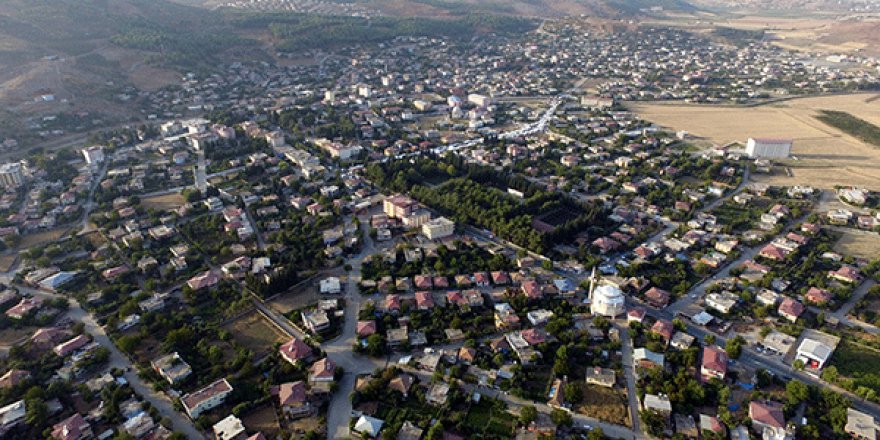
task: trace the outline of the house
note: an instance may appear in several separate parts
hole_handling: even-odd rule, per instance
[[[4,436],[13,428],[23,421],[24,421],[27,411],[26,410],[26,405],[24,400],[18,400],[18,401],[11,403],[0,408],[0,437]]]
[[[670,297],[670,293],[662,289],[656,287],[652,287],[647,291],[645,292],[645,296],[649,304],[657,308],[662,308],[666,307],[669,301]]]
[[[376,333],[377,330],[375,321],[371,320],[367,320],[363,321],[358,321],[356,325],[356,332],[359,337],[366,337]]]
[[[177,352],[172,353],[151,361],[152,368],[162,377],[172,385],[188,377],[192,372],[191,367],[181,358]]]
[[[403,424],[399,431],[398,430],[397,440],[420,440],[423,434],[423,430],[419,428],[411,422],[407,420]]]
[[[707,431],[716,433],[722,435],[722,438],[724,438],[725,427],[718,418],[714,416],[710,416],[706,414],[700,414],[699,421],[699,426],[701,432]]]
[[[643,347],[638,347],[633,352],[633,361],[641,367],[648,369],[656,367],[664,367],[665,363],[663,354],[653,352]]]
[[[844,431],[856,439],[863,440],[876,440],[877,434],[877,427],[876,420],[870,415],[851,408],[847,408],[847,420]]]
[[[708,294],[705,298],[705,303],[707,307],[718,311],[723,314],[729,314],[739,301],[739,297],[735,294],[729,292],[713,293]]]
[[[187,281],[187,286],[194,291],[197,291],[206,288],[210,288],[216,285],[220,281],[220,277],[212,271],[208,270],[194,277]]]
[[[246,438],[246,431],[242,421],[235,415],[231,414],[213,425],[212,429],[216,440],[242,440]]]
[[[81,415],[77,413],[53,426],[52,430],[51,437],[58,440],[73,440],[88,439],[93,437],[91,426]]]
[[[491,272],[492,281],[494,285],[506,285],[510,283],[510,278],[506,272],[499,271]]]
[[[821,332],[811,330],[805,332],[804,337],[801,343],[798,347],[795,359],[803,362],[807,369],[815,371],[820,370],[825,366],[832,355],[840,339],[838,337]]]
[[[278,401],[284,415],[290,419],[296,419],[310,416],[314,413],[315,409],[309,401],[305,383],[301,381],[280,384],[277,389],[278,397]]]
[[[57,356],[61,357],[65,357],[86,346],[90,341],[87,335],[82,334],[73,338],[54,347],[53,351]]]
[[[384,423],[382,420],[373,417],[362,415],[355,424],[353,430],[364,438],[378,438]]]
[[[0,389],[6,389],[13,388],[29,380],[31,377],[30,373],[26,371],[18,369],[9,369],[0,379]]]
[[[336,364],[328,358],[324,358],[314,363],[310,369],[309,382],[333,382],[336,368]]]
[[[681,350],[685,350],[691,347],[694,342],[696,338],[690,334],[680,331],[674,334],[670,344],[674,348]]]
[[[749,408],[749,417],[752,421],[752,426],[761,433],[766,428],[784,429],[785,425],[785,419],[782,404],[770,401],[751,401]]]
[[[430,310],[435,306],[433,298],[431,292],[425,291],[420,291],[415,293],[415,297],[416,303],[418,310]]]
[[[319,284],[320,292],[322,294],[337,294],[341,293],[341,286],[340,279],[336,277],[328,277],[328,278],[321,280]]]
[[[659,336],[663,339],[664,343],[668,344],[671,341],[674,330],[674,326],[670,321],[663,319],[658,319],[651,328],[651,332]]]
[[[544,309],[539,309],[537,310],[529,311],[527,314],[527,318],[532,325],[537,327],[546,323],[554,317],[554,313],[548,310]]]
[[[833,295],[829,291],[815,287],[810,287],[805,295],[804,299],[809,303],[819,305],[823,305],[827,303],[833,299]]]
[[[857,284],[861,282],[863,278],[859,270],[851,266],[847,265],[844,265],[835,271],[830,271],[828,275],[830,279],[831,278],[839,281],[851,284]]]
[[[414,278],[414,284],[416,289],[423,290],[429,290],[433,289],[433,285],[431,276],[425,275],[416,275]]]
[[[225,378],[216,381],[196,391],[185,395],[180,399],[186,412],[192,419],[196,419],[202,414],[222,404],[227,396],[234,390]]]
[[[388,388],[396,391],[400,392],[403,397],[407,397],[410,389],[414,383],[414,379],[413,376],[403,373],[405,374],[401,374],[389,381]]]
[[[600,386],[610,388],[614,386],[616,382],[615,370],[608,368],[594,367],[592,368],[588,368],[586,374],[586,383]]]
[[[328,329],[330,325],[329,318],[326,311],[321,309],[318,309],[306,312],[301,312],[301,318],[304,326],[309,329],[312,333],[317,334]]]
[[[17,304],[6,311],[5,314],[9,317],[15,319],[22,319],[40,308],[43,302],[42,299],[34,297],[27,297],[29,298],[24,298]]]
[[[643,408],[647,411],[651,411],[664,416],[668,416],[671,415],[672,409],[670,400],[667,396],[663,395],[646,394],[642,401]]]
[[[543,295],[542,289],[538,283],[534,280],[527,280],[522,282],[521,289],[526,296],[531,299],[540,299]]]
[[[786,296],[781,302],[777,310],[778,314],[791,322],[796,322],[800,315],[805,311],[805,307],[801,303],[794,299]]]
[[[449,385],[444,382],[439,382],[431,386],[428,392],[425,396],[425,400],[429,403],[436,406],[441,406],[445,404],[447,400],[450,389]]]
[[[758,256],[774,261],[781,261],[785,259],[787,252],[783,249],[774,244],[768,244],[761,249]]]
[[[701,377],[704,382],[714,379],[724,380],[727,372],[728,356],[725,351],[716,346],[707,346],[703,348],[701,367]]]
[[[312,357],[312,349],[304,342],[297,338],[293,338],[291,341],[280,346],[279,351],[282,358],[291,364],[295,365],[300,362],[306,362]]]

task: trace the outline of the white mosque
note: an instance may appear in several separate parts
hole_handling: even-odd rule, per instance
[[[594,315],[599,315],[611,318],[618,316],[626,312],[625,302],[625,298],[622,292],[618,287],[607,284],[596,286],[597,277],[594,268],[592,273],[589,294],[591,313]]]

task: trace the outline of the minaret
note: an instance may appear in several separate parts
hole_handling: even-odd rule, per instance
[[[597,279],[596,271],[596,267],[595,266],[592,268],[592,272],[590,278],[590,283],[588,297],[590,301],[591,305],[592,304],[594,291],[596,286],[595,286]]]

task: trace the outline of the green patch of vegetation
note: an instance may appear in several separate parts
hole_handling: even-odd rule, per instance
[[[468,39],[480,34],[494,33],[515,35],[530,31],[536,27],[535,21],[521,18],[495,15],[475,14],[459,17],[453,20],[417,17],[375,17],[371,18],[311,15],[292,13],[268,13],[264,14],[239,16],[233,22],[241,28],[252,29],[268,29],[280,42],[277,46],[278,50],[292,52],[308,49],[325,48],[350,44],[377,43],[390,40],[396,37],[444,37],[462,39]]]
[[[831,365],[836,369],[830,373],[834,377],[823,377],[827,380],[838,379],[837,374],[846,377],[841,383],[846,389],[851,389],[864,397],[875,400],[880,392],[880,372],[878,368],[880,364],[880,351],[846,341],[842,341],[835,351]]]
[[[857,138],[862,141],[876,146],[880,146],[880,127],[846,112],[839,111],[823,110],[820,115],[816,117],[822,122]]]

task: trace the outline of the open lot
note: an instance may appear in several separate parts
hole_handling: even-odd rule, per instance
[[[276,342],[287,342],[286,336],[269,322],[260,314],[255,311],[253,311],[240,317],[234,321],[226,325],[225,328],[230,331],[237,342],[253,352],[256,360],[260,358],[271,350],[273,346]]]
[[[0,255],[0,272],[8,272],[12,268],[15,263],[17,259],[17,255],[11,254]]]
[[[22,236],[22,238],[19,244],[19,249],[27,249],[31,247],[46,244],[57,240],[66,234],[70,230],[66,226],[45,231]]]
[[[628,426],[630,426],[628,407],[624,396],[616,390],[593,385],[588,385],[584,387],[583,400],[583,404],[575,408],[578,413],[587,415],[606,422]]]
[[[242,417],[242,422],[250,431],[261,432],[269,438],[275,438],[280,430],[275,408],[271,403],[257,408],[249,412]]]
[[[141,199],[141,204],[144,208],[149,209],[164,210],[175,209],[181,206],[185,203],[185,199],[179,194],[169,194],[167,195],[151,197]]]
[[[877,249],[880,249],[880,234],[872,232],[852,229],[844,229],[842,228],[837,230],[842,232],[841,238],[835,243],[834,248],[835,251],[845,255],[849,255],[858,258],[872,259],[877,257]]]
[[[792,138],[794,142],[792,153],[796,158],[784,162],[791,171],[791,178],[782,172],[772,175],[752,175],[755,180],[778,185],[809,185],[824,188],[832,188],[836,185],[856,185],[880,191],[880,170],[875,165],[880,159],[880,150],[819,121],[816,117],[821,110],[843,111],[876,125],[880,125],[880,106],[876,105],[877,94],[853,94],[832,96],[800,98],[753,107],[719,106],[708,106],[674,103],[633,103],[628,106],[643,118],[670,129],[685,130],[693,135],[720,145],[736,142],[743,143],[750,137]]]

